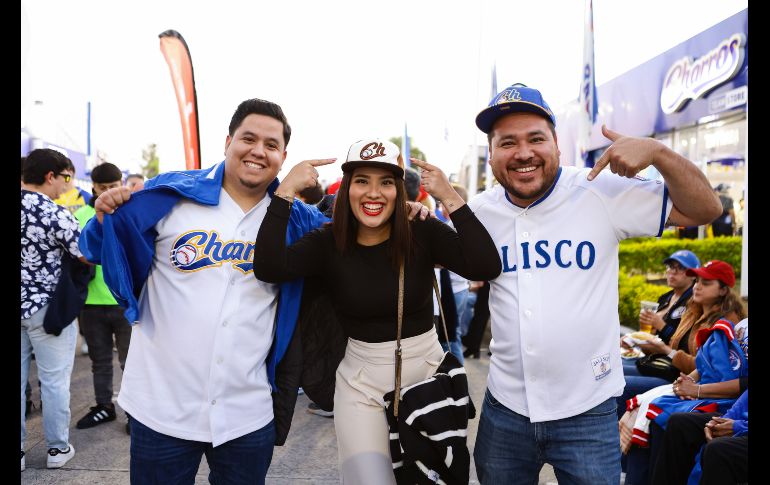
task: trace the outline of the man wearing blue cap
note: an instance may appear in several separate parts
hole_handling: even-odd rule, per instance
[[[667,285],[673,289],[662,295],[658,300],[658,312],[640,312],[640,324],[651,326],[653,330],[664,342],[668,344],[677,327],[689,301],[695,281],[695,277],[686,275],[686,270],[700,267],[700,261],[695,254],[688,250],[678,250],[664,260]]]
[[[492,333],[490,369],[474,453],[477,473],[481,483],[536,483],[542,464],[550,462],[560,483],[617,484],[620,480],[620,448],[615,397],[623,392],[624,382],[618,340],[618,242],[626,238],[661,234],[665,225],[703,225],[721,214],[721,206],[704,175],[692,163],[652,138],[627,137],[602,126],[603,135],[613,142],[592,168],[560,167],[554,115],[539,91],[517,83],[498,93],[476,119],[477,126],[488,135],[491,171],[500,184],[474,198],[469,204],[499,247],[504,272],[489,284]],[[663,175],[665,183],[635,176],[651,164]],[[609,164],[612,174],[601,170]]]

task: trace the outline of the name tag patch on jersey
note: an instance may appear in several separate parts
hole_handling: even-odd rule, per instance
[[[610,355],[609,353],[596,357],[594,357],[591,361],[593,372],[596,380],[600,380],[606,376],[611,372]]]
[[[683,306],[678,308],[672,312],[671,318],[674,319],[680,319],[686,308],[687,307]]]

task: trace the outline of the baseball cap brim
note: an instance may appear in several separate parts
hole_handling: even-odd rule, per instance
[[[399,178],[403,179],[405,175],[403,168],[398,165],[391,163],[376,161],[349,161],[342,164],[341,168],[343,172],[351,172],[357,168],[362,167],[369,167],[380,168],[392,171]]]
[[[492,130],[493,125],[499,118],[513,113],[524,112],[533,113],[544,117],[555,125],[555,121],[551,113],[536,104],[525,101],[518,101],[516,102],[503,103],[488,107],[481,111],[477,116],[475,121],[478,128],[483,132],[489,134]]]
[[[735,283],[735,278],[733,275],[731,278],[729,273],[715,272],[711,272],[709,268],[705,267],[698,268],[692,268],[686,270],[686,276],[697,276],[707,280],[718,280],[722,282],[728,286],[732,288]]]

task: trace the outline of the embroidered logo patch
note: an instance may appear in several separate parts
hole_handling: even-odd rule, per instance
[[[360,153],[360,158],[365,161],[370,160],[374,158],[385,156],[385,149],[382,143],[377,143],[373,142],[368,144],[363,147]]]
[[[733,371],[740,369],[741,365],[741,360],[736,350],[732,349],[730,349],[729,354],[729,360],[731,368]]]

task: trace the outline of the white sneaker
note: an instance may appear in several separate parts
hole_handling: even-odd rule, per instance
[[[49,448],[48,452],[47,463],[47,468],[51,469],[56,468],[60,468],[65,465],[68,461],[74,457],[75,451],[73,446],[68,442],[68,447],[66,451],[61,450],[56,448]]]
[[[24,471],[25,469],[25,453],[22,449],[21,451],[21,471]]]

